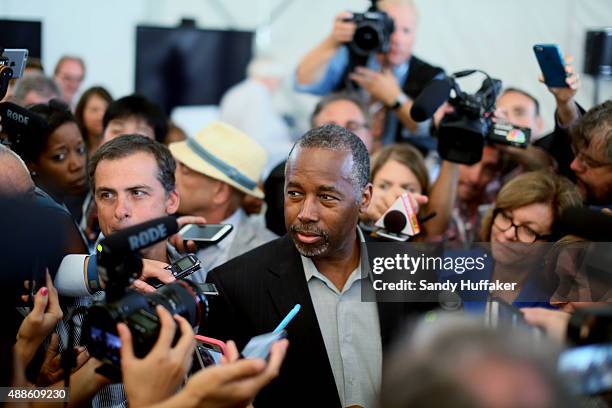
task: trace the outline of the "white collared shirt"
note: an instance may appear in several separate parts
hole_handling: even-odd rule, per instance
[[[196,255],[201,263],[201,269],[192,274],[191,281],[204,283],[208,272],[218,266],[223,264],[229,260],[229,252],[237,233],[237,229],[247,215],[241,207],[231,215],[219,223],[222,224],[231,224],[233,227],[232,231],[222,240],[218,243],[197,251]]]

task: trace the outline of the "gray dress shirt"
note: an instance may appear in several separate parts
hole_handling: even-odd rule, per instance
[[[310,294],[335,380],[342,406],[358,405],[365,407],[373,406],[380,388],[382,372],[382,348],[377,304],[373,302],[361,302],[362,275],[360,266],[367,261],[362,260],[356,269],[352,272],[343,289],[339,290],[329,279],[319,272],[311,259],[301,256]],[[363,241],[361,230],[358,237]]]

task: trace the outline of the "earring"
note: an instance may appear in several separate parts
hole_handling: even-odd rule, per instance
[[[30,173],[32,177],[36,177],[37,175],[37,173],[35,171],[31,171]]]

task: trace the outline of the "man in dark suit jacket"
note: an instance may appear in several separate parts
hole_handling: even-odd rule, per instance
[[[369,176],[369,159],[364,144],[353,134],[337,125],[328,125],[309,131],[294,147],[287,162],[285,188],[285,217],[288,235],[257,248],[211,271],[207,280],[217,286],[220,295],[211,302],[209,318],[200,325],[202,334],[224,340],[234,339],[240,350],[253,336],[272,331],[297,303],[303,307],[287,328],[289,347],[287,356],[278,378],[260,393],[255,402],[255,406],[310,406],[315,407],[370,406],[378,392],[383,351],[411,308],[411,304],[361,302],[361,284],[369,284],[368,278],[361,279],[361,267],[365,264],[362,238],[357,226],[359,214],[367,208],[372,192]],[[352,295],[351,303],[342,303]]]

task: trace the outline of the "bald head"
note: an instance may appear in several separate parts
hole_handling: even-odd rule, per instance
[[[26,194],[34,189],[34,184],[27,168],[25,164],[19,156],[7,147],[0,145],[0,195],[11,195]]]

